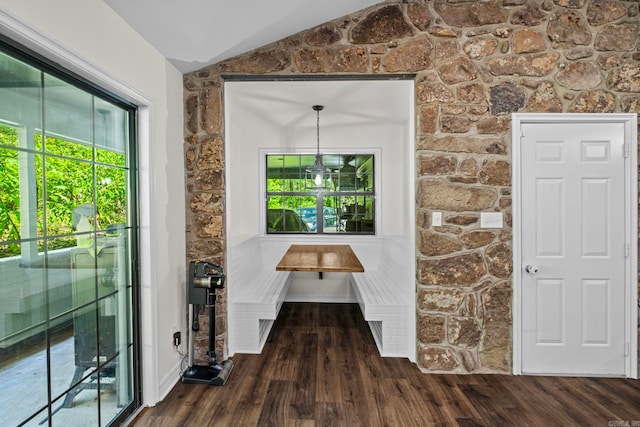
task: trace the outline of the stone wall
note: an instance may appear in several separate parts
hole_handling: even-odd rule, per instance
[[[427,372],[511,372],[512,344],[511,328],[512,268],[510,145],[510,112],[640,112],[639,5],[637,1],[590,0],[509,0],[495,1],[418,1],[386,2],[295,35],[268,46],[184,76],[185,126],[185,153],[187,176],[187,258],[224,262],[224,126],[222,96],[224,75],[238,74],[283,76],[299,75],[382,74],[415,73],[417,226],[418,272],[416,293],[418,365]],[[479,229],[480,211],[503,212],[506,226],[501,231]],[[226,334],[226,301],[224,293],[219,297],[217,349],[222,350]],[[443,226],[433,227],[429,221],[432,210],[443,211]],[[198,345],[201,358],[206,346],[206,337]]]

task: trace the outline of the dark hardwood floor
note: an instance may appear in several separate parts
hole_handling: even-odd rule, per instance
[[[640,425],[640,380],[601,378],[533,377],[501,375],[446,375],[424,374],[406,359],[381,358],[356,304],[285,304],[261,355],[236,354],[233,358],[235,368],[223,387],[177,384],[167,397],[155,407],[144,409],[133,422],[134,426],[460,426],[580,426]]]

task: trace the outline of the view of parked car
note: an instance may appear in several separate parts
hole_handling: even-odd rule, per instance
[[[280,232],[289,233],[295,232],[306,233],[310,231],[309,227],[306,224],[295,211],[287,209],[268,209],[267,216],[267,233],[276,233]]]
[[[315,206],[313,207],[304,207],[295,209],[303,221],[308,227],[310,231],[314,232],[317,228],[317,211]],[[323,228],[331,227],[335,227],[337,219],[337,217],[335,209],[331,207],[323,207]]]

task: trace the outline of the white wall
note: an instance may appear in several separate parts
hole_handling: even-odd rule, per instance
[[[227,186],[227,235],[229,248],[262,232],[264,199],[263,156],[265,152],[305,152],[315,153],[317,140],[316,129],[316,114],[311,107],[314,103],[324,104],[325,108],[320,114],[320,150],[325,153],[342,151],[373,152],[378,153],[376,179],[377,227],[377,236],[402,236],[413,241],[414,208],[413,143],[413,89],[412,82],[366,81],[292,82],[226,82],[225,87]],[[286,297],[286,301],[347,302],[355,301],[347,275],[342,273],[326,274],[322,281],[316,273],[293,273],[291,286]],[[335,241],[339,239],[358,240],[368,236],[327,235],[323,236],[269,236],[292,241]],[[382,99],[371,99],[377,95]],[[233,290],[228,292],[232,299]]]
[[[0,32],[140,106],[139,115],[140,178],[142,319],[142,357],[144,404],[154,404],[163,398],[179,378],[180,358],[172,345],[170,331],[174,324],[184,333],[186,329],[185,300],[185,208],[182,123],[183,114],[182,77],[178,70],[131,28],[101,0],[3,0],[0,6]]]
[[[227,163],[228,167],[227,226],[229,245],[234,245],[252,236],[260,234],[260,206],[265,203],[261,187],[260,166],[264,159],[260,155],[260,149],[276,152],[303,150],[314,153],[316,145],[315,118],[312,127],[295,124],[284,128],[274,121],[266,120],[267,114],[260,114],[259,110],[245,109],[230,99],[234,96],[233,87],[226,86],[227,105]],[[413,205],[406,200],[412,200],[409,170],[410,152],[409,135],[414,134],[409,130],[410,122],[409,108],[407,108],[405,123],[390,122],[348,123],[344,122],[338,125],[323,124],[322,112],[320,122],[320,148],[322,152],[358,150],[356,151],[379,149],[381,154],[379,161],[380,170],[376,171],[380,178],[380,184],[376,191],[381,210],[378,228],[378,235],[392,235],[409,237]],[[310,114],[316,115],[309,107]]]
[[[274,152],[304,150],[315,144],[315,129],[302,129],[286,130],[252,125],[234,129],[229,145],[231,149],[229,155],[230,165],[229,200],[228,212],[230,229],[229,238],[232,245],[238,242],[238,236],[251,236],[260,234],[260,205],[264,203],[260,186],[260,163],[265,161],[259,153],[262,148]],[[402,127],[389,125],[370,125],[366,127],[344,127],[322,130],[321,152],[358,150],[380,150],[380,188],[375,189],[382,209],[378,231],[380,235],[402,235],[406,229],[407,215],[405,211],[411,207],[404,202],[404,193],[408,191],[406,184],[406,169],[402,150],[404,133]]]

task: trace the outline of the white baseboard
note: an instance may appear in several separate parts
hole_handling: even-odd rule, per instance
[[[161,401],[166,397],[176,384],[180,381],[182,372],[181,371],[184,366],[182,364],[182,357],[177,362],[158,383],[158,394],[159,400],[157,401]]]
[[[316,295],[294,295],[288,294],[285,298],[285,302],[305,302],[328,303],[357,303],[357,300],[352,296],[345,297],[345,296]]]

